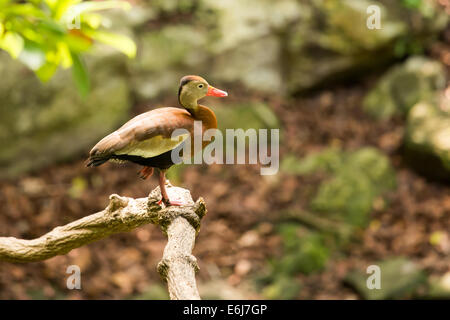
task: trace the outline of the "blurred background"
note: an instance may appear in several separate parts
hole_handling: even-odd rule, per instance
[[[134,0],[124,7],[108,4],[81,7],[79,25],[69,25],[64,11],[81,1],[0,1],[0,61],[0,236],[34,239],[58,226],[104,209],[112,192],[129,197],[145,197],[158,183],[154,176],[148,182],[137,178],[138,165],[107,164],[95,169],[87,169],[84,162],[93,144],[134,115],[156,107],[177,106],[177,92],[180,76],[198,73],[215,86],[229,92],[228,99],[204,99],[204,104],[214,108],[221,128],[280,128],[280,171],[274,176],[260,176],[258,165],[180,165],[168,171],[171,183],[190,189],[194,198],[203,196],[209,208],[193,251],[201,268],[197,276],[201,297],[213,299],[371,299],[450,298],[450,89],[448,74],[450,67],[450,0]],[[25,264],[0,263],[0,299],[168,299],[167,289],[155,269],[166,243],[165,235],[152,224],[129,233],[116,235],[42,262]],[[80,266],[82,290],[66,289],[66,267],[74,264]],[[380,265],[382,290],[368,290],[366,268],[371,265]]]

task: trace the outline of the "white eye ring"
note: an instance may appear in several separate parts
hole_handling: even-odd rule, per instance
[[[205,86],[203,84],[199,84],[198,87],[199,88],[201,89]]]

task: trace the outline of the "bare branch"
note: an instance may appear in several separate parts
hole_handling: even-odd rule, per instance
[[[104,210],[75,221],[66,225],[57,227],[43,236],[31,240],[19,239],[12,237],[0,237],[0,261],[16,262],[21,263],[39,261],[67,253],[73,249],[117,233],[130,231],[140,226],[150,223],[160,225],[162,229],[168,236],[168,243],[164,251],[163,259],[158,266],[158,271],[167,282],[171,299],[200,299],[195,282],[195,273],[198,269],[196,260],[192,253],[195,242],[195,237],[199,230],[202,217],[207,213],[204,201],[200,197],[195,204],[188,190],[168,185],[167,191],[171,199],[181,201],[185,206],[161,208],[157,203],[160,198],[159,186],[151,192],[148,198],[135,199],[111,194],[109,205]]]

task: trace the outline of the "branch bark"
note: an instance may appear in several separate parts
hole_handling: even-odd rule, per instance
[[[169,197],[173,200],[180,201],[186,205],[178,207],[167,207],[163,208],[156,203],[161,199],[159,186],[153,190],[147,198],[132,199],[114,194],[110,196],[110,203],[104,210],[75,221],[66,225],[57,227],[43,236],[31,240],[19,239],[12,237],[0,237],[0,261],[20,263],[39,261],[48,259],[57,255],[64,255],[73,249],[117,233],[130,231],[140,226],[150,223],[159,225],[168,238],[163,257],[157,268],[163,279],[167,281],[171,299],[200,299],[195,280],[195,272],[199,270],[196,259],[192,254],[196,236],[199,232],[201,220],[206,213],[205,201],[201,197],[194,203],[189,190],[172,186],[168,183],[167,190]]]

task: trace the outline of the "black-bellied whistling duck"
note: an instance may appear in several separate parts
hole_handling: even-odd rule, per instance
[[[194,121],[201,121],[203,132],[212,128],[217,128],[217,120],[213,111],[207,107],[200,105],[197,101],[206,96],[226,97],[228,93],[210,86],[206,80],[198,76],[191,75],[181,78],[178,94],[178,100],[183,109],[170,107],[156,109],[139,115],[130,120],[117,130],[105,137],[96,144],[90,152],[87,167],[98,166],[110,160],[129,161],[145,166],[139,173],[141,178],[145,179],[152,175],[154,168],[158,168],[160,172],[159,183],[162,197],[161,202],[167,205],[181,205],[181,203],[169,200],[165,186],[165,173],[173,164],[171,153],[176,147],[180,145],[180,141],[171,138],[173,131],[177,129],[185,129],[190,132],[191,146],[193,146],[194,131]],[[202,143],[203,148],[209,143]]]

